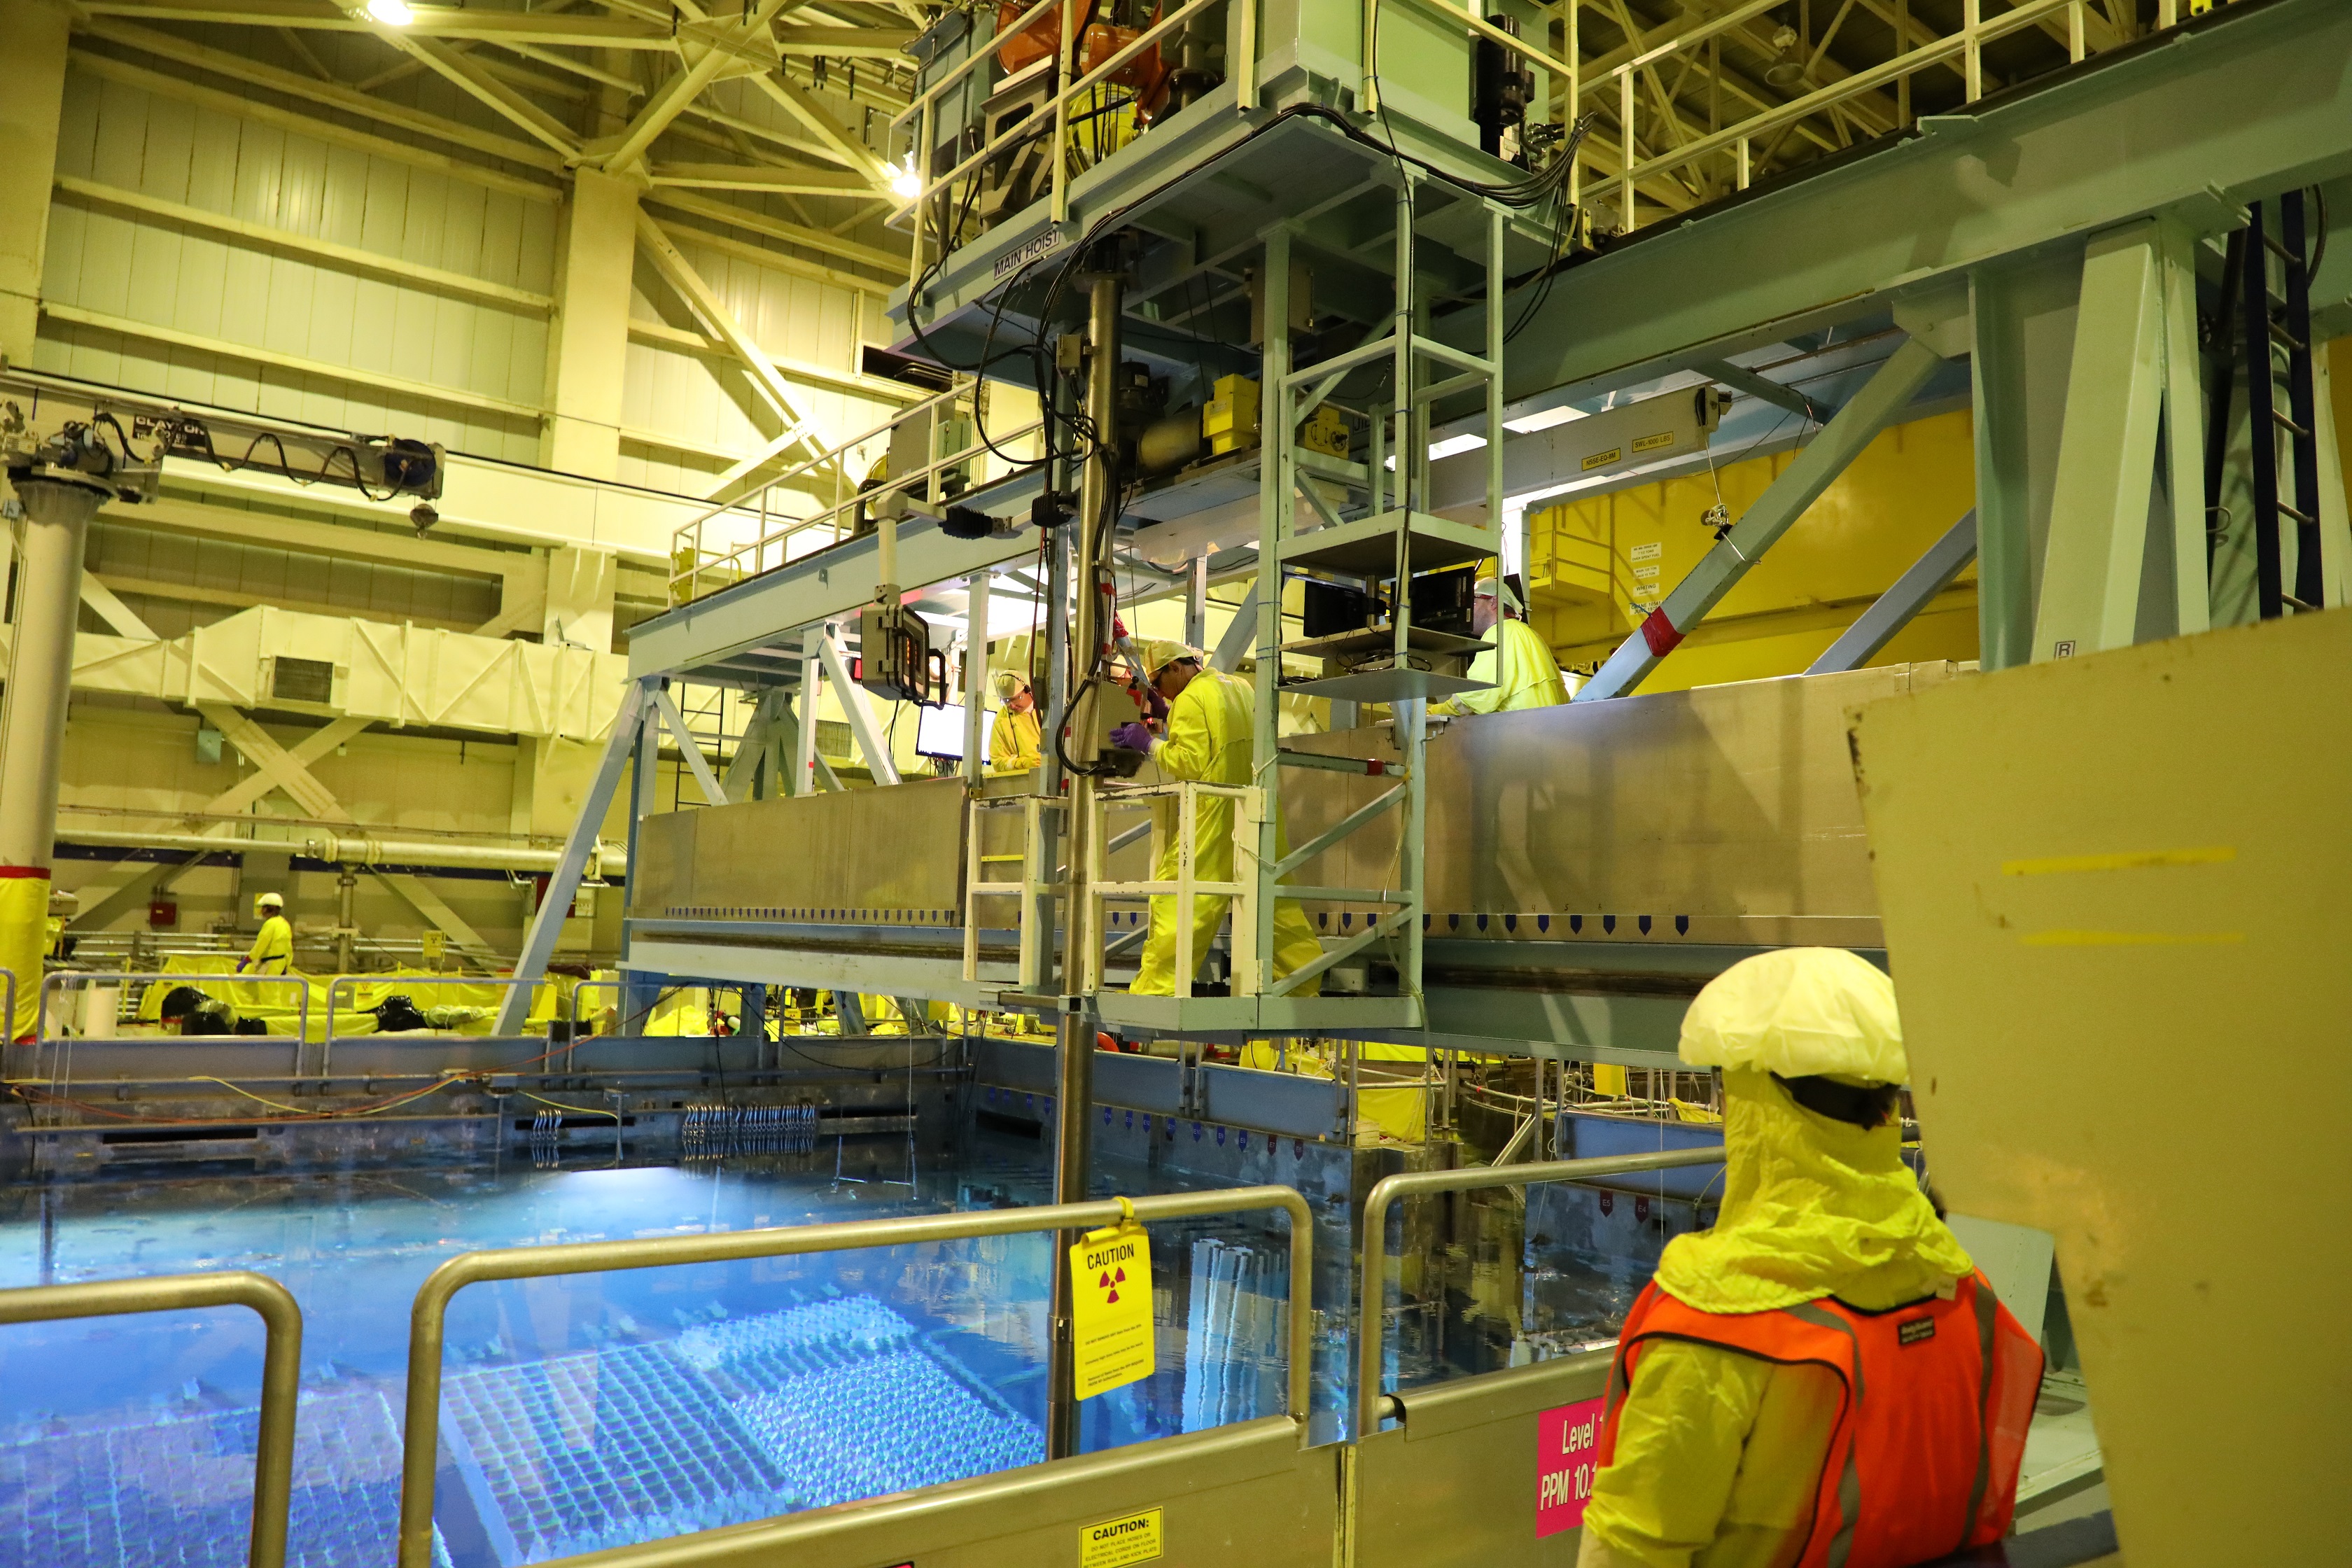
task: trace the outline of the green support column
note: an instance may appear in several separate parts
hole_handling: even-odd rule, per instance
[[[1972,373],[1979,536],[1979,662],[1988,670],[2023,665],[2031,658],[2041,546],[2046,532],[2079,291],[2079,261],[2072,255],[2032,263],[1980,268],[1971,276]]]
[[[2036,662],[2128,646],[2136,639],[2158,437],[2163,407],[2162,334],[2163,294],[2157,222],[2147,220],[2094,237],[2086,252],[2040,600],[2036,608],[2032,656]]]

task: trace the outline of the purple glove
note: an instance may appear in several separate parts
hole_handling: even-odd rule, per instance
[[[1170,708],[1167,700],[1155,687],[1148,686],[1144,691],[1150,717],[1164,723],[1169,717]]]
[[[1152,747],[1153,736],[1150,727],[1140,720],[1118,725],[1112,732],[1111,739],[1115,745],[1149,754]]]

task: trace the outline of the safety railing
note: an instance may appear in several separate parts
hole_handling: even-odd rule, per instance
[[[301,1312],[292,1296],[277,1281],[254,1272],[229,1271],[36,1287],[0,1291],[0,1325],[237,1306],[248,1307],[262,1319],[267,1333],[261,1388],[248,1556],[249,1568],[282,1568],[286,1562],[302,1329]]]
[[[520,986],[535,988],[545,983],[543,978],[463,975],[339,975],[330,980],[327,994],[325,1029],[315,1070],[321,1077],[331,1072],[333,1046],[341,1039],[373,1037],[374,1034],[341,1036],[336,1026],[341,1006],[340,998],[349,987],[354,998],[350,1011],[360,1013],[373,1011],[356,1005],[356,987],[364,984],[400,989],[436,985],[491,986],[507,992]]]
[[[1041,910],[1042,902],[1057,895],[1064,886],[1058,868],[1049,869],[1044,862],[1047,846],[1044,813],[1063,811],[1066,802],[1034,795],[972,797],[969,804],[962,962],[962,974],[967,983],[979,980],[980,902],[985,899],[1018,899],[1018,973],[1020,987],[1028,991],[1041,982],[1052,932],[1051,910]],[[1017,853],[989,853],[983,827],[989,815],[1019,810],[1021,846]],[[992,879],[986,875],[990,865],[1017,860],[1021,873],[1017,879]]]
[[[37,991],[37,1036],[28,1082],[39,1084],[51,1099],[61,1101],[70,1093],[73,1049],[79,1036],[47,1034],[50,996],[75,984],[145,983],[148,987],[239,984],[296,989],[294,1033],[221,1037],[278,1043],[291,1047],[297,1075],[310,1025],[310,978],[302,975],[268,975],[236,973],[146,973],[118,972],[58,972],[44,975]],[[52,1106],[56,1124],[60,1124],[66,1109],[60,1104]]]
[[[571,989],[568,997],[572,1042],[576,1044],[582,1038],[593,1037],[593,1030],[583,1033],[580,1027],[584,1016],[582,1008],[582,994],[592,989],[609,989],[621,995],[625,996],[625,982],[617,978],[592,978],[577,981]],[[615,1033],[622,1032],[625,1021],[618,1017],[618,1006],[616,1003],[615,1011]],[[567,1051],[566,1065],[570,1065],[571,1058]]]
[[[461,1289],[477,1283],[794,1256],[992,1237],[1094,1228],[1119,1222],[1127,1214],[1146,1223],[1282,1208],[1287,1214],[1291,1295],[1287,1316],[1287,1413],[1303,1423],[1309,1405],[1313,1317],[1301,1295],[1312,1279],[1312,1213],[1302,1195],[1287,1186],[1257,1187],[1064,1205],[648,1239],[572,1244],[461,1254],[433,1270],[414,1301],[408,1361],[398,1553],[398,1568],[432,1568],[445,1319],[451,1300]]]
[[[1869,137],[1912,123],[1911,79],[1929,70],[1948,70],[1960,77],[1966,102],[1974,103],[1988,91],[1983,59],[1986,46],[2024,28],[2061,33],[2070,63],[2133,39],[2086,0],[1963,0],[1959,29],[1937,36],[1931,21],[1915,12],[1906,16],[1893,57],[1778,103],[1766,103],[1751,86],[1726,81],[1720,97],[1746,96],[1757,111],[1705,132],[1684,123],[1672,100],[1685,78],[1714,69],[1707,60],[1690,52],[1785,9],[1785,0],[1751,0],[1645,47],[1619,48],[1607,69],[1585,70],[1580,57],[1580,24],[1584,0],[1567,7],[1567,62],[1542,60],[1575,115],[1587,97],[1598,98],[1618,119],[1613,172],[1592,186],[1592,205],[1614,195],[1622,229],[1637,226],[1637,195],[1643,184],[1693,171],[1713,157],[1730,159],[1730,188],[1744,189],[1790,135],[1801,136],[1826,153],[1843,149],[1857,130]],[[1840,7],[1823,35],[1789,46],[1774,70],[1794,69],[1793,85],[1810,85],[1825,62],[1843,70],[1828,53],[1853,7]],[[2169,29],[2200,6],[2192,0],[2158,0],[2156,27]],[[1638,83],[1649,84],[1648,143],[1668,149],[1645,156],[1636,123],[1643,119]],[[1582,201],[1582,163],[1598,162],[1599,147],[1579,149],[1580,168],[1570,173],[1570,200]],[[1658,68],[1679,55],[1685,58],[1671,89]],[[1621,16],[1597,6],[1611,27],[1622,27]],[[1891,86],[1897,95],[1891,110],[1878,96]],[[1832,121],[1830,131],[1807,123],[1824,114]],[[1755,143],[1771,137],[1759,161]]]
[[[38,991],[43,1046],[68,1041],[70,1037],[51,1036],[47,1029],[51,994],[79,985],[140,986],[143,988],[231,984],[294,988],[296,1024],[292,1038],[306,1037],[310,1016],[310,977],[298,974],[262,974],[236,972],[190,973],[112,971],[58,971],[43,975]]]
[[[759,489],[756,516],[746,516],[742,500],[714,506],[674,531],[669,593],[672,605],[682,604],[795,560],[791,542],[811,530],[828,529],[834,543],[843,532],[842,519],[896,494],[934,500],[932,480],[967,464],[982,464],[1006,447],[1043,432],[1042,418],[1006,432],[982,431],[975,406],[973,439],[951,453],[940,452],[940,437],[959,401],[976,401],[980,388],[968,378],[959,377],[954,385],[907,408],[882,424],[840,442],[771,479]],[[900,426],[918,420],[929,422],[924,464],[904,474],[891,473],[883,486],[872,491],[857,490],[847,477],[847,455],[892,436]],[[794,485],[829,464],[835,489],[832,503],[813,513],[785,515],[771,511],[771,500],[780,488]],[[713,545],[706,538],[712,522],[721,519],[753,526],[750,540]],[[984,475],[977,482],[985,483],[999,476]]]
[[[1573,1181],[1724,1162],[1719,1147],[1634,1155],[1391,1174],[1376,1183],[1366,1198],[1362,1226],[1362,1280],[1356,1346],[1359,1358],[1357,1434],[1360,1439],[1377,1432],[1388,1411],[1389,1398],[1381,1388],[1384,1357],[1386,1223],[1391,1205],[1404,1197],[1553,1182]]]
[[[1184,780],[1152,785],[1101,787],[1097,794],[1097,828],[1089,837],[1087,939],[1083,945],[1093,973],[1081,978],[1080,990],[1099,988],[1104,906],[1108,900],[1171,896],[1175,899],[1175,997],[1191,998],[1199,954],[1195,947],[1194,918],[1201,896],[1231,899],[1230,992],[1235,997],[1257,993],[1261,982],[1255,912],[1259,890],[1255,867],[1265,793],[1257,787]],[[1152,809],[1152,857],[1155,867],[1171,839],[1178,852],[1173,879],[1109,880],[1106,864],[1110,841],[1110,812]],[[1198,840],[1201,802],[1215,797],[1234,801],[1232,834],[1234,874],[1230,879],[1208,879],[1197,875],[1197,863],[1206,848]],[[1159,808],[1162,801],[1174,803],[1172,823]]]
[[[1224,0],[1192,0],[1165,14],[1091,69],[1073,78],[1072,69],[1082,58],[1078,22],[1091,12],[1073,0],[1038,0],[917,97],[890,125],[894,139],[909,121],[919,121],[916,148],[923,183],[885,219],[894,226],[998,157],[1036,136],[1049,113],[1053,123],[1047,197],[1052,223],[1061,224],[1068,215],[1067,143],[1072,108],[1146,51]],[[1017,37],[1058,6],[1060,24],[1055,53],[1054,89],[1049,100],[939,174],[927,167],[940,143],[938,110],[942,95],[994,56],[1004,42]],[[1255,47],[1253,5],[1234,5],[1228,15],[1228,73],[1238,71],[1238,108],[1255,108]],[[918,221],[910,256],[909,288],[921,278],[926,263],[922,225]],[[936,238],[943,251],[953,247],[958,237],[942,219]]]

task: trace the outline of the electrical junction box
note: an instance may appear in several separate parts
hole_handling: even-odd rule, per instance
[[[1343,460],[1349,456],[1349,439],[1346,420],[1338,409],[1327,403],[1318,407],[1298,432],[1299,446]]]
[[[1202,409],[1202,433],[1212,453],[1220,456],[1258,445],[1260,390],[1257,379],[1233,374],[1217,379],[1213,387],[1213,395]]]
[[[856,673],[857,683],[874,694],[893,700],[939,704],[945,701],[947,682],[945,651],[932,647],[931,629],[919,615],[901,605],[867,605],[860,618],[860,654]]]

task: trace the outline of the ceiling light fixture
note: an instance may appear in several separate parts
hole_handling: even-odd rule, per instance
[[[916,164],[915,153],[909,149],[903,166],[894,168],[890,182],[890,188],[894,194],[903,199],[913,199],[921,194],[923,182]],[[397,3],[397,0],[383,0],[383,3]]]
[[[367,0],[366,12],[371,18],[386,26],[404,26],[411,25],[415,19],[414,9],[403,0]]]

